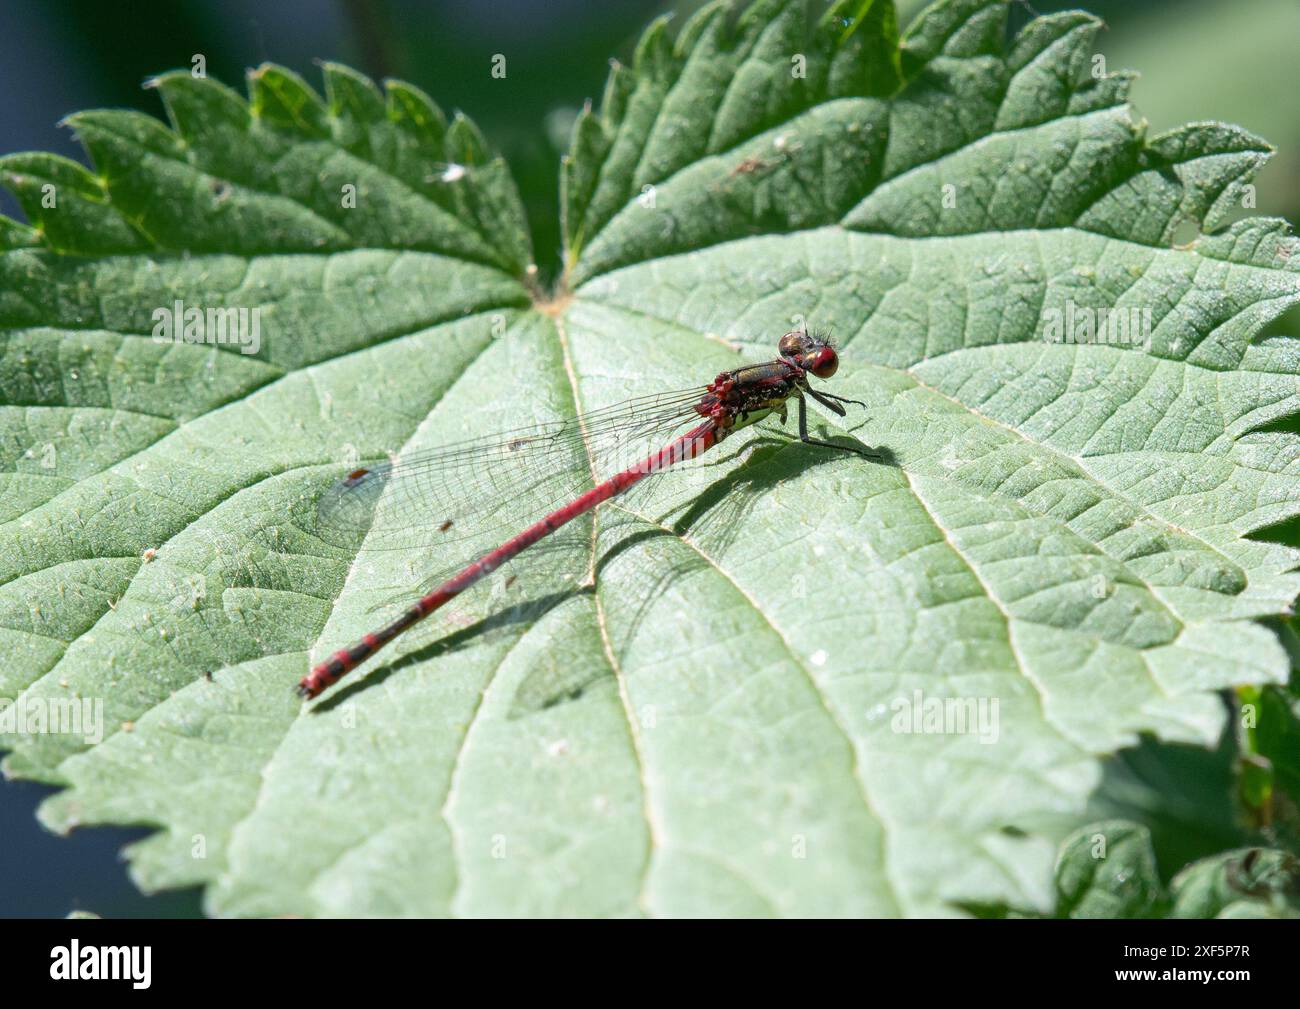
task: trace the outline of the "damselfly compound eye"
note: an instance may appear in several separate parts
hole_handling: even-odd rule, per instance
[[[804,334],[797,332],[790,332],[781,337],[778,346],[779,353],[782,357],[793,358],[804,352],[806,338]]]
[[[835,351],[829,346],[823,346],[808,354],[805,367],[820,379],[828,379],[836,373],[838,366],[838,357]]]

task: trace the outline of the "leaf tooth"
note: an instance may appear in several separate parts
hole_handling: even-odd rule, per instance
[[[678,34],[672,51],[674,62],[679,64],[693,54],[700,45],[708,46],[716,53],[724,51],[725,46],[727,19],[731,6],[729,0],[714,0],[699,9],[686,21]],[[760,0],[761,4],[771,0]]]
[[[1009,69],[1014,74],[1046,55],[1063,40],[1068,42],[1067,52],[1071,54],[1071,63],[1075,62],[1075,55],[1081,51],[1092,54],[1091,43],[1104,24],[1100,19],[1084,11],[1065,11],[1041,16],[1030,21],[1011,42],[1006,58]]]
[[[600,118],[605,130],[611,137],[615,134],[625,115],[629,98],[636,86],[636,74],[632,69],[616,60],[611,60],[609,77],[606,82],[600,106]]]
[[[457,112],[447,132],[446,149],[449,158],[459,164],[469,166],[480,166],[486,164],[491,158],[487,143],[477,125],[461,112]]]
[[[901,41],[902,54],[907,79],[914,78],[921,67],[940,56],[965,57],[1000,54],[1006,33],[1007,7],[1005,0],[937,0],[915,17]]]
[[[145,244],[139,234],[109,202],[107,191],[101,180],[80,164],[58,155],[37,152],[16,154],[0,158],[0,183],[13,193],[33,227],[24,230],[16,224],[12,237],[19,245],[44,244],[53,250],[77,254],[101,254],[138,250]],[[47,202],[51,194],[54,198],[53,207]]]
[[[42,244],[41,233],[36,229],[4,216],[0,216],[0,250],[11,251],[19,249],[37,247]]]
[[[666,82],[671,79],[676,68],[672,47],[667,35],[667,28],[671,15],[663,15],[651,22],[643,34],[637,46],[633,61],[633,68],[638,78],[643,78],[655,82]]]
[[[153,77],[150,84],[157,89],[173,128],[192,149],[204,150],[217,144],[228,146],[233,138],[246,133],[252,121],[248,104],[238,92],[213,79],[193,76],[186,71],[173,71]]]
[[[152,116],[132,110],[100,109],[69,114],[62,122],[70,127],[104,177],[102,159],[112,162],[122,160],[116,151],[125,145],[173,159],[183,159],[186,149],[183,140]]]
[[[248,83],[253,116],[276,127],[317,139],[324,139],[330,136],[327,108],[320,98],[301,77],[289,69],[273,64],[264,64],[248,73]]]
[[[367,125],[382,121],[386,118],[385,97],[368,77],[345,65],[331,61],[321,63],[327,105],[331,116],[354,125]]]
[[[1092,90],[1099,82],[1093,75],[1092,57],[1095,52],[1095,36],[1102,26],[1100,20],[1080,12],[1066,12],[1033,20],[1013,41],[1005,59],[1009,80],[994,126],[995,130],[1004,131],[1039,124],[1064,115],[1078,92]],[[1108,90],[1112,104],[1116,104],[1114,88]]]

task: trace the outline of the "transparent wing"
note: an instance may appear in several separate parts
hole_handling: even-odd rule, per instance
[[[693,409],[706,390],[697,388],[633,398],[609,407],[560,420],[404,454],[390,462],[356,466],[323,493],[317,503],[317,531],[326,541],[356,547],[364,537],[366,549],[410,550],[451,543],[493,529],[512,527],[515,532],[591,487],[663,447],[677,428],[702,419]]]

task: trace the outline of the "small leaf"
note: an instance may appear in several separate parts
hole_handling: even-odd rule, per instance
[[[1057,914],[1073,918],[1134,918],[1159,917],[1165,898],[1157,870],[1149,832],[1141,825],[1119,821],[1109,821],[1083,828],[1066,841],[1058,858],[1056,872],[1059,901]]]
[[[1172,885],[1174,901],[1171,917],[1187,918],[1240,917],[1300,917],[1300,862],[1290,853],[1268,849],[1248,848],[1223,853],[1190,866],[1175,878]]]

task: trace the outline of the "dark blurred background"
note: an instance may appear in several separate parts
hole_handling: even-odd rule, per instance
[[[672,10],[683,16],[699,6],[698,0],[425,0],[148,0],[119,5],[93,0],[5,0],[0,46],[0,153],[48,149],[84,161],[69,132],[56,124],[68,112],[94,107],[131,107],[161,115],[156,96],[140,87],[149,76],[167,69],[188,68],[193,54],[205,54],[208,74],[242,90],[245,70],[268,60],[289,66],[319,89],[315,59],[338,59],[374,77],[397,76],[424,88],[446,111],[465,110],[509,161],[528,212],[537,260],[545,275],[553,276],[559,262],[558,165],[575,112],[587,98],[599,101],[610,56],[630,60],[637,36],[651,16]],[[1038,2],[1031,9],[1042,14],[1084,5],[1109,23],[1098,43],[1110,69],[1140,69],[1133,100],[1156,132],[1193,120],[1220,119],[1239,124],[1272,142],[1279,152],[1257,181],[1259,213],[1300,220],[1300,120],[1295,101],[1300,40],[1300,3],[1295,0],[1095,0],[1078,4]],[[45,832],[34,819],[34,809],[50,790],[28,783],[0,782],[0,915],[63,915],[80,908],[107,916],[199,914],[196,892],[145,898],[130,884],[117,852],[145,832],[95,828],[62,840]],[[903,25],[924,5],[920,0],[897,0]],[[508,57],[505,79],[490,77],[491,58],[498,52]],[[1017,3],[1011,15],[1015,28],[1028,19],[1031,5]],[[16,216],[16,204],[0,194],[0,211]],[[1283,328],[1300,335],[1293,313]]]

